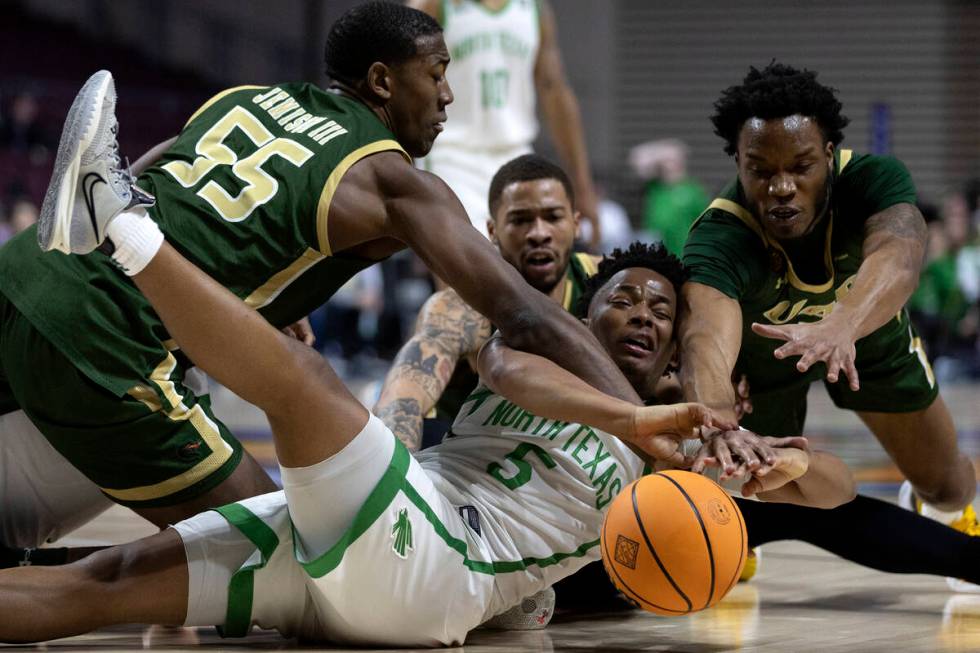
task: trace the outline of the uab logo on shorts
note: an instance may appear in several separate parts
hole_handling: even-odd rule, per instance
[[[396,555],[403,559],[407,559],[407,552],[414,550],[412,531],[412,526],[408,516],[408,510],[403,508],[398,513],[395,523],[392,528],[391,536],[393,541],[392,548]]]

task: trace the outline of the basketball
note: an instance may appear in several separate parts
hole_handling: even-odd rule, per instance
[[[630,600],[647,611],[666,616],[683,615],[713,606],[734,586],[745,563],[748,548],[745,524],[737,505],[717,483],[701,475],[679,470],[671,470],[645,476],[629,484],[613,501],[606,515],[600,538],[603,564],[614,585]]]

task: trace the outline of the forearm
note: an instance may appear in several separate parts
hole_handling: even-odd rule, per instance
[[[726,418],[734,419],[735,394],[731,381],[731,377],[741,343],[741,311],[737,302],[710,287],[689,283],[682,288],[679,333],[681,360],[680,377],[685,399],[702,403]]]
[[[571,315],[554,302],[541,302],[535,305],[536,312],[529,323],[519,318],[499,324],[502,337],[510,347],[546,358],[602,393],[638,405],[643,403],[635,391],[590,331]]]
[[[588,425],[619,437],[628,438],[633,434],[636,406],[601,392],[551,361],[536,355],[514,350],[498,342],[492,342],[481,352],[479,363],[481,379],[494,391],[539,417]]]
[[[924,220],[916,207],[910,204],[900,203],[887,208],[869,217],[866,223],[862,251],[863,260],[853,283],[847,294],[840,298],[829,319],[852,325],[856,330],[856,339],[866,336],[888,322],[904,305],[917,286],[924,257],[927,233]]]
[[[854,325],[857,339],[867,336],[891,320],[902,308],[917,286],[921,267],[918,248],[899,242],[879,249],[864,260],[849,291],[837,303],[831,316],[835,319]]]
[[[776,501],[796,504],[825,509],[834,508],[850,501],[856,496],[856,485],[852,474],[844,462],[836,456],[827,452],[810,450],[809,455],[809,465],[805,474],[776,490],[758,493],[759,498],[766,501]]]
[[[424,416],[433,406],[424,407],[428,402],[428,397],[420,393],[413,394],[414,387],[399,387],[399,384],[392,384],[390,388],[390,392],[382,394],[372,411],[410,451],[416,451],[421,447]]]

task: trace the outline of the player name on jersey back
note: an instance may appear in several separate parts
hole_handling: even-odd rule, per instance
[[[252,102],[263,109],[289,133],[304,134],[315,141],[320,145],[324,145],[331,140],[348,132],[348,130],[334,120],[324,116],[315,115],[308,111],[286,91],[278,87],[273,87],[266,91],[258,94],[252,98]]]

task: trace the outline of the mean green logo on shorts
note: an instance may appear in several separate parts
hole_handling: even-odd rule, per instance
[[[412,526],[409,520],[407,508],[399,511],[395,524],[392,526],[392,532],[391,536],[393,540],[392,547],[393,551],[401,558],[407,558],[407,551],[414,550],[412,534]]]

